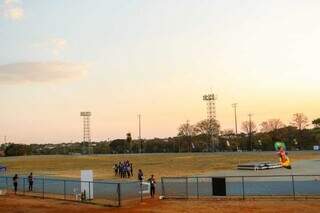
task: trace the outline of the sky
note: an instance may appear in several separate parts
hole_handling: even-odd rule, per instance
[[[7,141],[19,143],[56,143],[82,140],[82,124],[81,111],[91,111],[91,130],[92,140],[98,141],[107,139],[124,138],[127,132],[131,132],[135,139],[138,135],[138,114],[142,114],[142,137],[147,138],[175,136],[179,125],[187,121],[193,124],[206,118],[206,106],[201,96],[212,92],[217,96],[216,105],[216,113],[222,129],[234,128],[234,121],[232,103],[238,103],[238,126],[247,119],[249,112],[253,114],[252,119],[258,124],[267,119],[278,118],[288,125],[294,113],[303,112],[311,120],[319,117],[320,65],[319,55],[320,47],[320,2],[316,0],[270,0],[266,1],[244,0],[107,0],[0,0],[0,144],[7,136]]]

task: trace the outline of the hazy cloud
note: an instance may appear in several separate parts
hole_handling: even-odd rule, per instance
[[[65,49],[67,45],[67,41],[65,39],[61,38],[54,38],[50,40],[50,45],[54,54],[58,54]]]
[[[16,63],[12,64],[0,65],[0,84],[5,83],[16,83],[39,82],[53,82],[67,80],[71,80],[75,79],[80,78],[87,72],[87,67],[83,64],[78,64],[62,62],[29,62],[25,63]]]
[[[46,41],[41,42],[34,44],[34,46],[40,48],[45,49],[51,51],[51,53],[55,55],[59,55],[63,50],[65,50],[68,45],[67,41],[65,39],[61,38],[52,38]]]
[[[15,0],[5,0],[1,6],[0,4],[0,16],[2,16],[10,20],[14,20],[14,21],[22,19],[24,16],[24,9],[23,9],[21,1]]]

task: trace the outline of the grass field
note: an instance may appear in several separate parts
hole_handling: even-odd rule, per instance
[[[87,169],[92,169],[94,173],[95,179],[115,179],[112,166],[119,161],[128,160],[133,163],[134,171],[135,175],[139,168],[142,169],[146,177],[153,174],[158,178],[162,176],[172,176],[195,175],[206,173],[206,172],[236,168],[239,163],[266,161],[276,161],[278,160],[275,152],[258,152],[254,153],[184,153],[154,154],[134,154],[112,155],[96,155],[74,156],[64,155],[36,156],[6,157],[0,158],[0,165],[7,165],[9,174],[16,173],[21,175],[33,172],[35,176],[43,176],[41,175],[63,177],[80,178],[80,170]],[[320,152],[303,151],[301,152],[290,152],[290,159],[294,161],[305,159],[320,159]]]

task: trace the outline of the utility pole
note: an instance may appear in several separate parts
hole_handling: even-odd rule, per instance
[[[190,152],[191,148],[191,135],[189,135],[189,129],[190,127],[189,120],[186,121],[187,127],[188,128],[186,132],[187,136],[186,134],[187,137],[188,147],[188,152]]]
[[[252,115],[251,113],[248,114],[249,118],[249,141],[250,151],[254,150],[253,149],[252,142],[252,123],[251,119]]]
[[[232,106],[234,108],[234,112],[235,124],[235,133],[237,136],[237,110],[236,112],[237,107],[237,103],[233,103]]]
[[[138,114],[139,128],[139,134],[140,148],[140,153],[142,153],[142,147],[141,132],[141,114]]]

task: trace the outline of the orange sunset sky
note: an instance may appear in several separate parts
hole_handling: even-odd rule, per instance
[[[270,118],[279,118],[288,125],[293,113],[304,112],[311,121],[319,116],[320,66],[319,54],[320,46],[320,1],[276,0],[263,1],[229,0],[224,1],[172,0],[151,1],[145,0],[131,1],[127,0],[111,1],[96,0],[92,1],[84,0],[72,1],[0,0],[0,144],[6,135],[8,141],[23,143],[56,143],[82,140],[82,121],[79,111],[92,111],[92,140],[123,138],[129,130],[135,139],[138,134],[138,114],[142,114],[142,138],[176,136],[178,125],[188,120],[193,123],[206,118],[206,106],[201,96],[211,91],[219,97],[216,103],[217,118],[220,122],[222,130],[234,128],[234,121],[232,103],[238,103],[238,127],[252,112],[254,121],[258,123]]]

